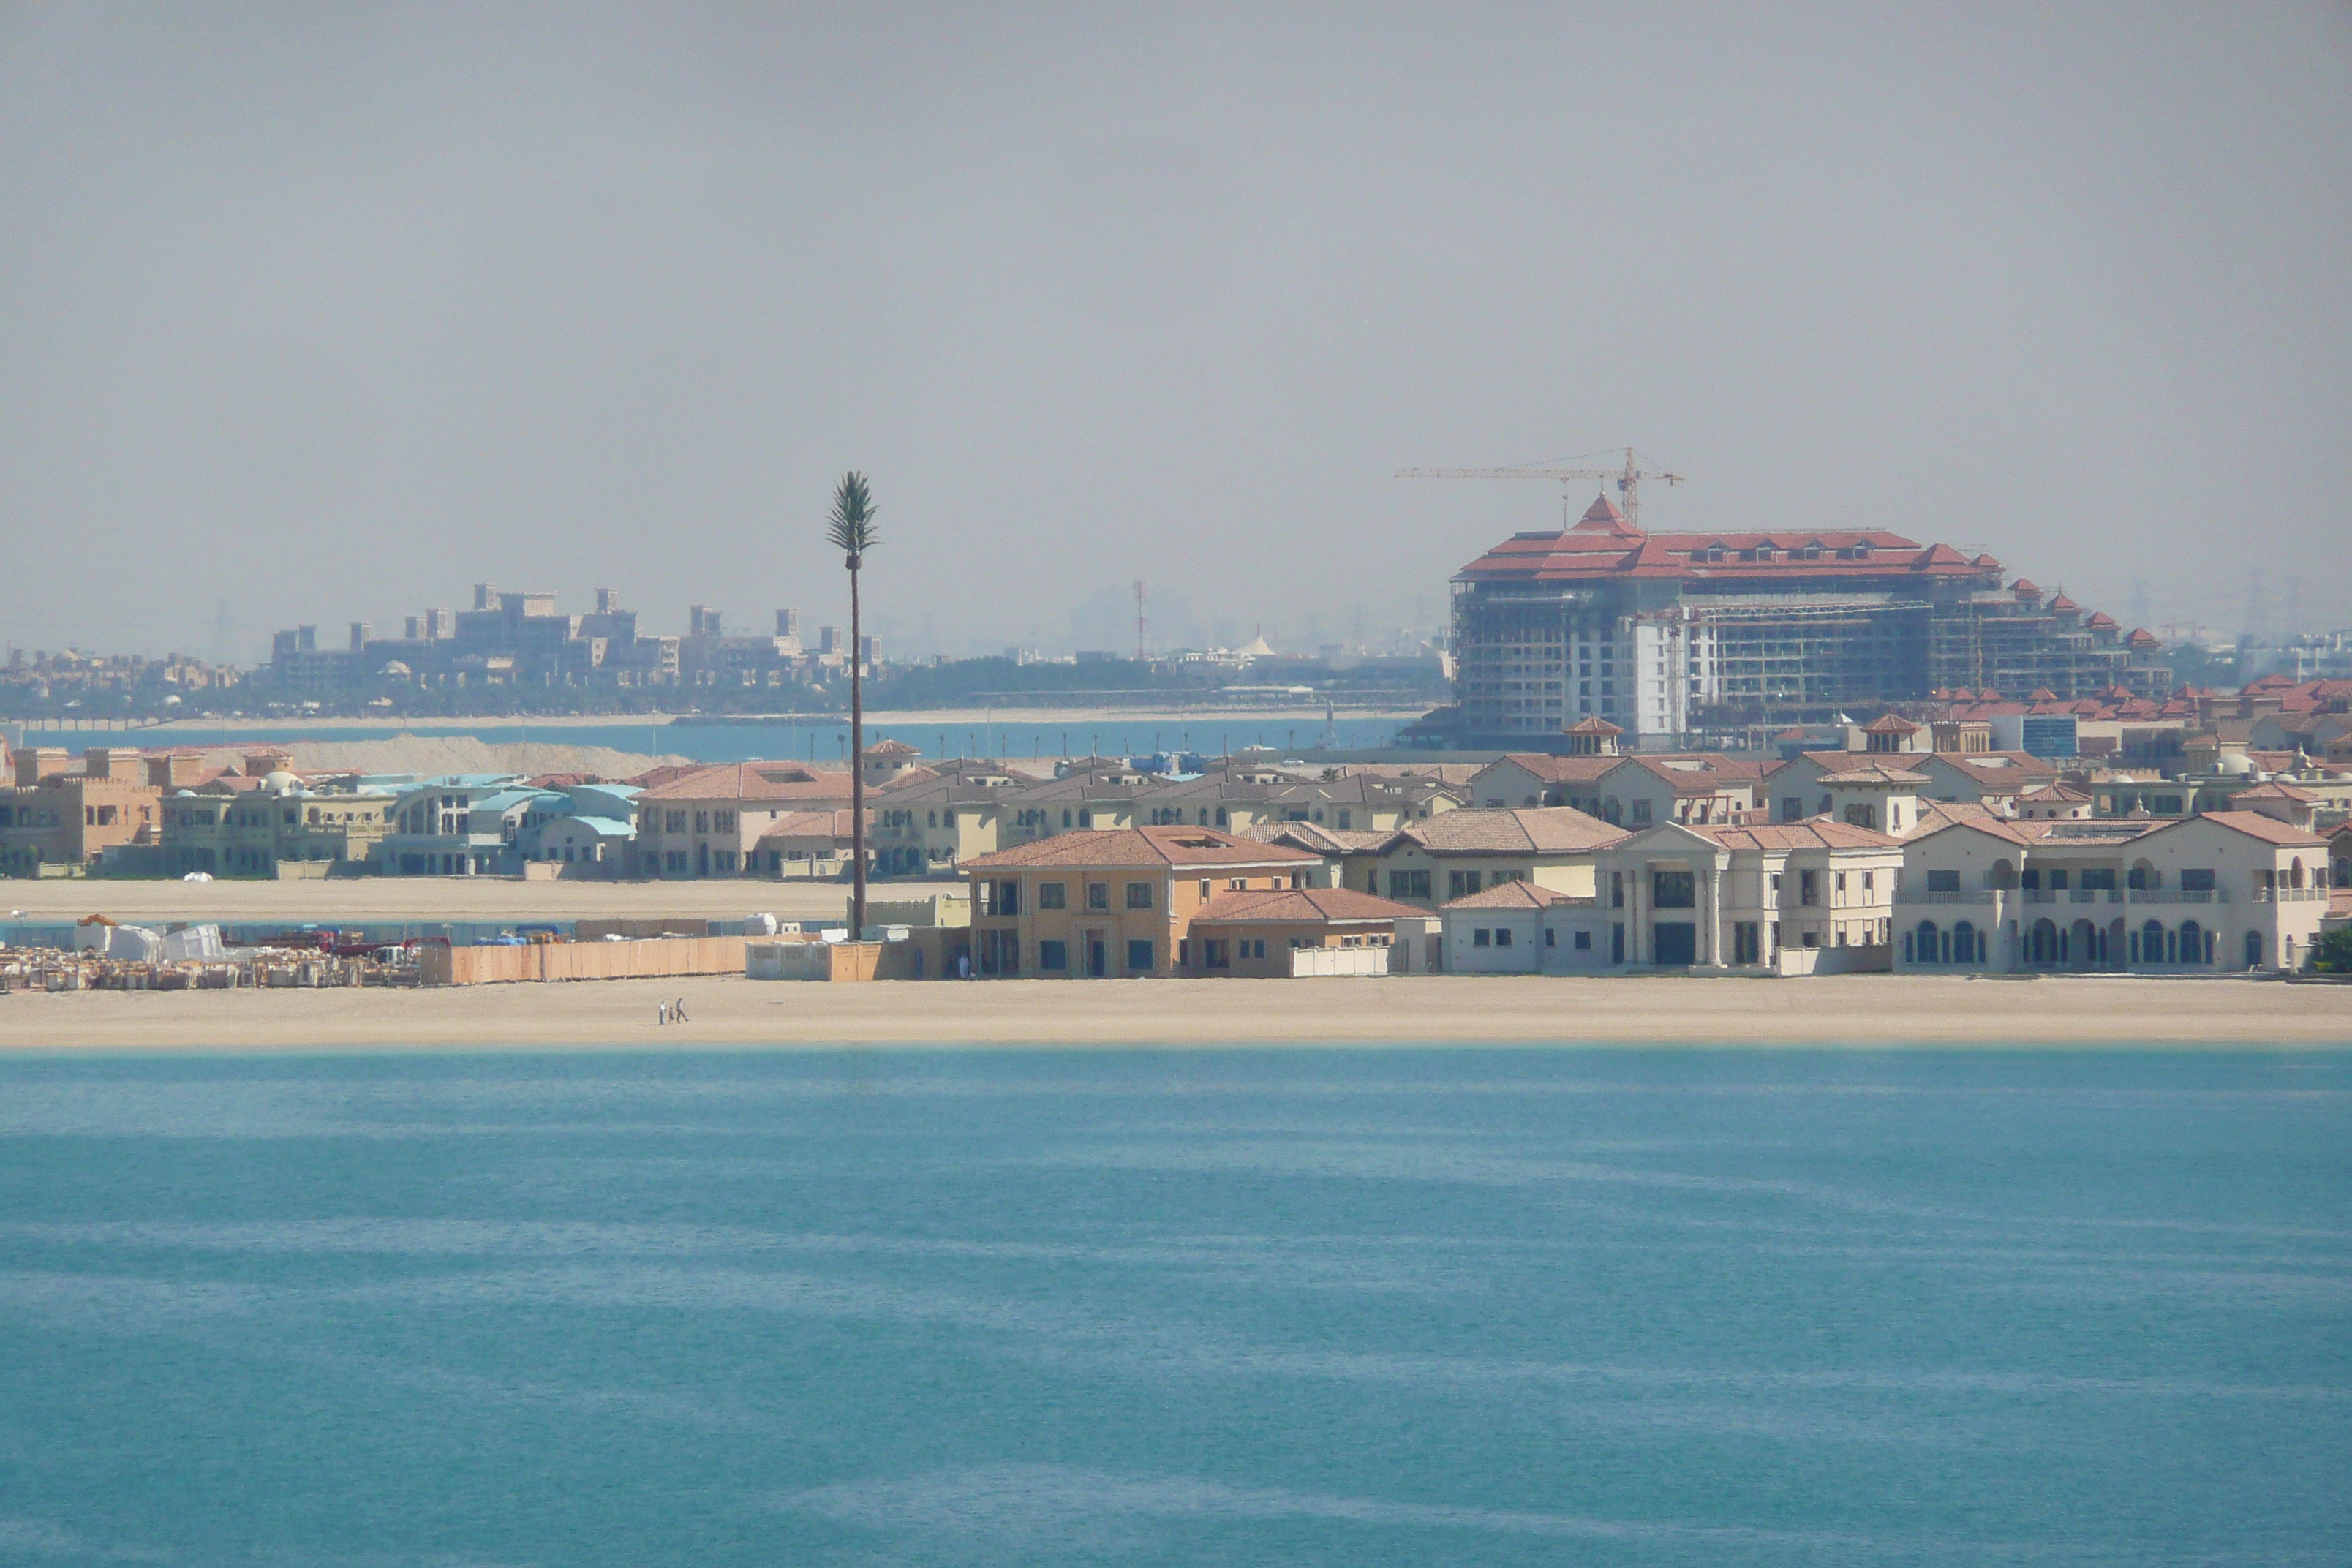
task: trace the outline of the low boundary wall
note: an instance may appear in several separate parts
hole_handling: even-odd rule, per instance
[[[423,948],[418,951],[419,973],[424,984],[452,985],[505,983],[606,980],[630,978],[742,973],[745,963],[745,939],[739,937],[703,937],[501,946]]]

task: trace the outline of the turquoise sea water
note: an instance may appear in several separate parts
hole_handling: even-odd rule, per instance
[[[2352,1558],[2352,1065],[2344,1056],[1463,1051],[363,1057],[0,1060],[0,1562],[46,1564],[2338,1563]]]

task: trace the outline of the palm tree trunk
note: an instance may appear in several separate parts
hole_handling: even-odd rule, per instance
[[[848,655],[852,669],[852,732],[851,742],[853,815],[853,889],[849,925],[850,941],[862,942],[866,903],[866,866],[864,816],[861,647],[858,573],[854,567],[851,572],[851,638]]]

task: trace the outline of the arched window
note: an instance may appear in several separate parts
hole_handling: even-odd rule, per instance
[[[1601,804],[1601,817],[1613,825],[1621,822],[1622,809],[1618,797],[1612,795],[1604,798]]]
[[[2140,858],[2130,868],[2127,877],[2127,888],[2132,890],[2155,890],[2161,886],[2161,874],[2147,858]]]
[[[2260,931],[2249,931],[2245,935],[2244,954],[2246,967],[2250,970],[2263,968],[2264,961],[2264,940]]]
[[[2292,859],[2289,871],[2289,887],[2301,889],[2305,885],[2305,868],[2304,864],[2299,856]]]
[[[1215,818],[1216,826],[1223,827],[1229,825],[1229,817],[1228,811],[1225,806],[1220,805],[1215,809]]]
[[[1955,922],[1951,931],[1951,944],[1954,962],[1970,963],[1982,962],[1983,956],[1978,947],[1979,936],[1970,921],[1963,920]]]
[[[2144,963],[2160,963],[2164,962],[2164,928],[2158,921],[2149,920],[2143,926],[2140,935],[2140,958]]]
[[[2203,933],[2198,921],[2189,919],[2181,924],[2179,934],[2179,961],[2185,964],[2202,964],[2205,961],[2205,945]]]
[[[2004,858],[1996,860],[1989,873],[1989,886],[2000,889],[2015,889],[2018,880],[2017,869],[2011,861]]]
[[[1922,920],[1916,929],[1916,962],[1923,963],[1939,963],[1939,932],[1937,925],[1931,920]]]

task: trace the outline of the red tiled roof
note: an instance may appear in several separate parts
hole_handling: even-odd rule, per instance
[[[1499,760],[1512,763],[1548,783],[1590,783],[1612,771],[1628,759],[1621,756],[1561,755],[1521,752],[1507,754]]]
[[[1457,809],[1398,828],[1396,837],[1416,841],[1431,853],[1522,854],[1527,853],[1569,853],[1600,847],[1624,838],[1623,830],[1568,806],[1545,808]]]
[[[1591,735],[1612,736],[1622,734],[1622,729],[1605,719],[1596,716],[1588,716],[1567,729],[1566,733],[1573,735]]]
[[[1208,828],[1155,826],[1122,829],[1086,830],[1060,834],[962,861],[962,869],[1009,869],[1034,866],[1172,868],[1197,866],[1276,866],[1295,869],[1321,863],[1321,857],[1297,848],[1260,843],[1229,833]]]
[[[2199,821],[2209,821],[2278,846],[2326,847],[2327,840],[2263,814],[2232,810],[2204,813],[2168,826],[2177,826]]]
[[[838,841],[848,841],[854,838],[854,814],[848,807],[830,810],[786,812],[763,829],[759,841],[788,839],[827,838]],[[873,820],[870,809],[866,814],[869,828]]]
[[[1428,911],[1361,891],[1341,888],[1226,891],[1202,907],[1193,916],[1193,925],[1258,923],[1387,923],[1399,919],[1425,916]]]
[[[1621,576],[1725,580],[1759,578],[1898,577],[1919,573],[1967,576],[1989,571],[1946,545],[1922,546],[1914,541],[1885,531],[1837,531],[1815,532],[1636,533],[1615,519],[1604,498],[1574,529],[1520,532],[1495,546],[1457,574],[1455,581],[1510,580],[1566,581]],[[1864,559],[1838,559],[1839,552],[1865,549]]]
[[[1510,910],[1542,909],[1561,903],[1590,903],[1591,898],[1580,899],[1522,880],[1513,880],[1498,884],[1479,892],[1449,901],[1439,907],[1447,911],[1486,909]]]
[[[794,763],[746,763],[703,767],[642,790],[640,800],[719,800],[777,804],[800,801],[812,809],[835,800],[847,800],[853,783],[848,770],[820,772]]]
[[[2231,798],[2234,800],[2257,799],[2282,799],[2299,804],[2313,804],[2319,800],[2318,796],[2299,788],[2275,781],[2267,781],[2235,793]]]
[[[1748,849],[1777,852],[1817,848],[1881,848],[1895,847],[1898,841],[1884,833],[1822,816],[1798,823],[1766,826],[1690,825],[1686,830],[1712,839],[1727,849]]]

